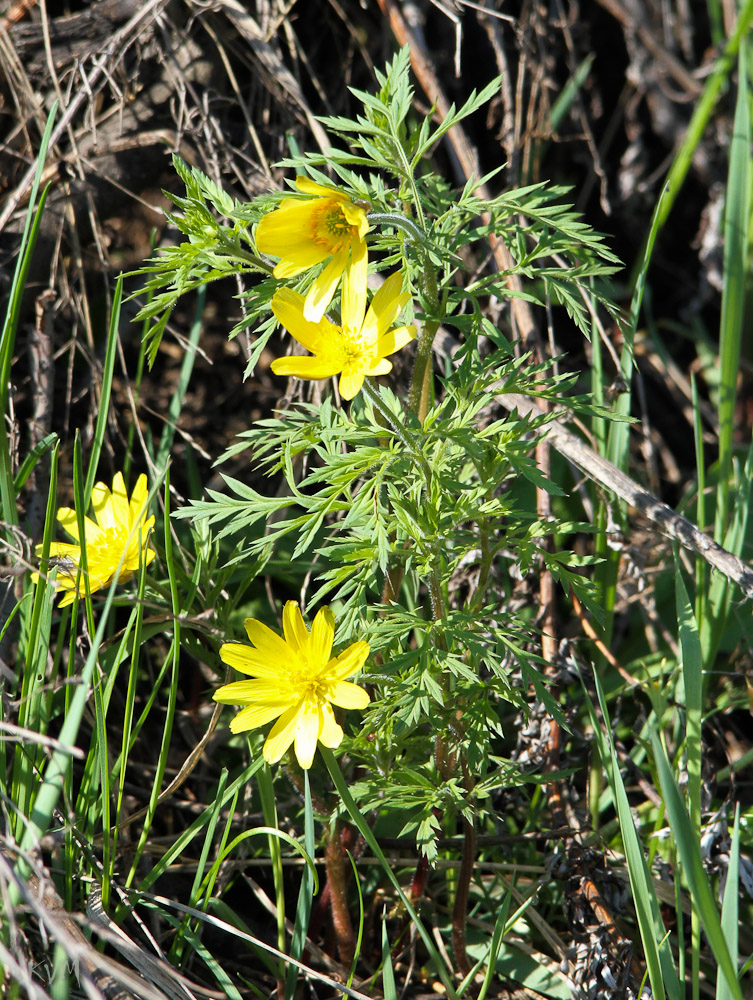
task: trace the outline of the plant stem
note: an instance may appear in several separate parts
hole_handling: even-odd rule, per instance
[[[451,976],[435,945],[434,941],[419,918],[412,903],[402,888],[365,818],[357,806],[332,751],[320,745],[320,752],[338,793],[354,824],[362,835],[379,862],[385,874],[391,882],[418,932],[443,984],[448,1000],[458,1000]]]
[[[343,965],[351,967],[355,952],[355,937],[347,901],[347,893],[344,860],[340,842],[341,822],[336,820],[334,826],[330,828],[325,855],[325,859],[330,896],[333,924],[339,957]]]

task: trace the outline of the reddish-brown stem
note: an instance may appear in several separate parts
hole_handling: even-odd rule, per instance
[[[341,830],[339,820],[329,832],[325,854],[325,860],[330,897],[333,925],[339,958],[343,965],[351,967],[355,952],[355,937],[347,901],[345,862],[340,838]]]

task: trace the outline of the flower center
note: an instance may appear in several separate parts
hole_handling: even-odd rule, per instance
[[[120,525],[103,531],[94,543],[87,543],[87,554],[89,562],[96,563],[108,562],[115,566],[124,550],[127,534]]]
[[[351,225],[347,220],[339,203],[331,199],[322,199],[322,203],[314,207],[312,214],[312,238],[315,243],[333,254],[337,253],[344,245],[350,243],[357,234],[356,227]]]
[[[360,333],[347,328],[342,329],[343,339],[343,353],[345,358],[346,364],[355,364],[360,362],[369,352],[369,346],[365,337]]]
[[[290,685],[296,697],[300,703],[318,704],[326,699],[328,684],[315,676],[313,678],[306,668],[293,674],[290,678]]]

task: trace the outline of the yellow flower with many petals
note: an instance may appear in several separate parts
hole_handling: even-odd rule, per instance
[[[369,653],[369,645],[364,640],[354,643],[336,657],[331,658],[335,627],[334,617],[329,608],[324,607],[317,613],[309,635],[297,603],[289,600],[283,610],[283,638],[256,619],[246,619],[245,628],[253,647],[239,643],[224,643],[220,649],[220,657],[227,664],[254,678],[225,684],[214,693],[214,700],[223,704],[246,705],[229,724],[233,733],[254,729],[277,719],[264,744],[263,755],[268,764],[277,763],[292,743],[300,766],[306,769],[311,767],[318,742],[329,748],[337,748],[343,737],[343,730],[335,719],[332,706],[362,709],[369,703],[369,696],[364,689],[346,679],[361,669]]]
[[[146,518],[147,478],[143,474],[139,476],[129,501],[122,474],[117,472],[113,480],[112,491],[103,483],[97,483],[92,490],[93,521],[89,516],[84,519],[86,556],[90,593],[109,586],[120,564],[119,582],[125,582],[139,570],[143,558],[148,566],[156,554],[148,545],[148,534],[154,524],[154,516]],[[77,591],[78,570],[81,565],[81,548],[76,510],[62,506],[57,513],[57,518],[63,528],[78,544],[53,542],[50,547],[50,559],[59,561],[56,588],[65,592],[60,607],[72,604]],[[79,580],[78,595],[83,596],[85,591],[84,582]],[[31,578],[37,583],[40,574],[34,573]],[[37,545],[37,554],[41,556],[42,546]]]
[[[284,198],[277,209],[263,216],[256,229],[256,244],[259,252],[281,258],[273,272],[275,277],[285,279],[294,277],[306,270],[329,259],[328,263],[314,282],[305,299],[304,314],[309,321],[316,322],[323,317],[343,274],[350,275],[352,281],[365,284],[368,264],[367,248],[364,238],[369,228],[366,209],[353,201],[342,191],[321,185],[302,175],[295,179],[299,191],[312,197],[304,199]]]
[[[415,326],[390,327],[401,309],[410,299],[409,293],[402,291],[402,276],[397,272],[386,280],[376,294],[365,316],[366,284],[355,288],[347,278],[343,284],[340,327],[325,318],[316,323],[306,320],[302,296],[288,288],[279,289],[273,297],[271,305],[276,318],[301,345],[314,356],[288,356],[274,360],[270,368],[277,374],[309,379],[322,379],[340,374],[339,389],[343,399],[350,400],[360,391],[365,377],[387,374],[393,366],[386,358],[406,345],[416,334]]]

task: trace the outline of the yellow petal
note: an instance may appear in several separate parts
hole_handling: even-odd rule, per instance
[[[280,668],[268,659],[267,655],[241,643],[225,643],[220,648],[220,657],[224,663],[242,672],[255,677],[269,679],[280,677]]]
[[[274,315],[283,326],[301,345],[315,355],[320,352],[325,332],[329,333],[332,326],[328,321],[322,323],[309,321],[304,315],[304,300],[299,294],[289,289],[279,289],[273,296],[271,306]]]
[[[230,729],[232,733],[237,733],[257,728],[265,724],[275,718],[281,713],[282,709],[271,710],[256,706],[248,706],[237,713],[230,722]]]
[[[333,297],[338,284],[345,269],[349,254],[349,244],[346,244],[343,248],[333,255],[330,261],[313,283],[306,297],[304,307],[304,316],[306,320],[317,324],[322,318]]]
[[[358,238],[350,244],[350,254],[345,269],[342,294],[341,309],[342,325],[352,331],[360,331],[363,323],[366,310],[368,266],[368,255],[366,243]]]
[[[370,228],[367,217],[367,212],[359,205],[354,204],[351,200],[342,203],[341,210],[348,224],[356,228],[359,240],[362,240]]]
[[[372,306],[376,312],[380,312],[389,307],[394,299],[400,296],[402,292],[403,278],[402,273],[398,271],[393,273],[384,280],[375,294],[372,302]]]
[[[332,749],[340,745],[344,734],[342,728],[336,721],[331,707],[328,703],[324,703],[321,708],[320,730],[319,735],[319,741],[325,746]]]
[[[344,400],[350,400],[354,398],[362,388],[365,377],[363,371],[351,370],[342,374],[339,381],[339,391]]]
[[[94,485],[91,495],[92,510],[97,523],[105,531],[115,528],[117,524],[114,513],[112,499],[112,495],[108,486],[105,483],[99,482]]]
[[[288,200],[284,202],[275,210],[265,215],[258,224],[255,232],[256,248],[262,253],[288,260],[297,260],[297,254],[303,254],[299,261],[303,267],[312,266],[330,254],[312,240],[311,235],[316,204],[309,201]],[[303,263],[311,258],[312,263]]]
[[[57,515],[57,519],[63,528],[71,537],[80,542],[77,519],[75,509],[64,507],[58,510]],[[85,516],[84,521],[84,527],[86,540],[90,543],[97,540],[101,534],[101,530],[97,524],[89,518]]]
[[[363,709],[369,704],[370,700],[369,694],[359,685],[346,681],[337,681],[331,688],[328,696],[330,701],[337,706],[347,709]]]
[[[113,515],[116,525],[126,527],[130,524],[129,518],[130,508],[128,497],[122,473],[118,472],[114,477],[112,491],[112,498],[111,502]]]
[[[278,762],[293,742],[295,738],[297,725],[297,718],[301,707],[297,705],[287,710],[276,722],[265,742],[263,750],[264,759],[270,764]]]
[[[67,592],[63,598],[59,603],[59,608],[63,608],[72,604],[76,596],[77,592],[75,585],[65,583],[61,581],[62,582],[58,582],[58,588],[62,590],[66,590]]]
[[[300,356],[292,355],[274,360],[270,367],[274,374],[281,376],[291,376],[304,379],[315,380],[328,378],[338,373],[341,369],[341,365],[334,360],[309,356]]]
[[[335,626],[334,616],[329,607],[322,607],[316,615],[312,625],[309,652],[309,661],[316,669],[319,664],[324,668],[329,662],[334,638]]]
[[[286,253],[286,258],[277,263],[273,271],[274,276],[279,279],[285,280],[296,276],[320,263],[329,256],[328,250],[318,247],[315,243],[301,244],[295,247],[289,247]]]
[[[388,373],[392,370],[392,363],[383,358],[377,358],[367,366],[366,374],[370,376],[384,375]]]
[[[140,520],[144,520],[146,513],[146,501],[148,493],[148,486],[146,474],[141,474],[137,480],[130,498],[129,511],[130,524],[135,524]],[[151,528],[154,522],[153,517],[149,519],[151,524],[144,523],[144,529]]]
[[[287,601],[283,609],[283,629],[285,640],[298,654],[308,649],[309,643],[309,634],[306,628],[298,603],[294,601]]]
[[[300,708],[297,715],[294,745],[295,752],[299,765],[304,769],[309,769],[313,762],[320,731],[320,716],[321,712],[318,703],[306,701]]]
[[[368,656],[370,648],[368,643],[362,640],[353,644],[340,654],[335,660],[331,661],[329,673],[333,679],[342,680],[350,676],[362,668]]]
[[[326,187],[316,182],[304,175],[300,175],[296,177],[296,185],[301,192],[307,194],[317,196],[337,199],[339,201],[349,201],[348,195],[338,189]]]
[[[406,292],[401,292],[403,276],[397,271],[387,279],[378,290],[372,301],[368,316],[375,318],[379,336],[384,334],[392,324],[403,306],[409,301],[410,295]]]
[[[222,704],[238,705],[247,704],[259,704],[275,706],[276,710],[274,717],[291,705],[295,699],[288,686],[276,680],[264,679],[247,680],[235,681],[217,688],[212,698]]]
[[[413,326],[401,326],[381,335],[377,343],[377,347],[376,351],[379,357],[384,357],[390,355],[400,350],[416,336],[416,328]]]
[[[77,564],[80,560],[80,556],[81,550],[79,546],[68,543],[52,542],[50,546],[49,554],[51,558],[68,558],[72,560]],[[38,545],[36,551],[37,556],[41,556],[42,552],[42,546]]]
[[[282,638],[257,619],[248,618],[243,621],[248,637],[264,660],[270,664],[277,666],[278,670],[287,666],[294,655],[292,651]]]

